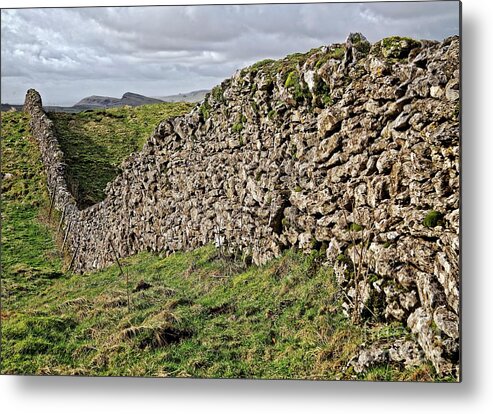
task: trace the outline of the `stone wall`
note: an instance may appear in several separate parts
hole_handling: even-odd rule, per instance
[[[74,256],[73,268],[80,273],[102,268],[115,261],[111,243],[121,257],[145,250],[167,253],[195,248],[210,242],[243,252],[259,265],[278,255],[286,248],[295,247],[308,251],[315,248],[324,250],[345,293],[347,313],[358,319],[366,316],[402,321],[414,333],[422,350],[440,373],[454,372],[458,368],[459,336],[459,38],[453,37],[437,42],[392,38],[370,45],[362,35],[352,33],[345,44],[338,44],[287,57],[280,61],[264,61],[240,71],[217,87],[190,114],[160,123],[142,150],[122,163],[122,173],[106,187],[106,199],[80,212],[66,186],[63,159],[51,122],[42,109],[38,92],[28,91],[25,107],[31,114],[32,130],[39,142],[56,208],[62,212],[67,245]]]

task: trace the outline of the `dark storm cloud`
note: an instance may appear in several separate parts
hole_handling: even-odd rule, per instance
[[[96,94],[119,96],[127,90],[149,95],[162,95],[211,87],[230,75],[237,69],[263,58],[276,58],[298,51],[305,51],[321,45],[344,41],[349,32],[360,31],[373,41],[389,35],[405,35],[419,38],[440,39],[459,32],[458,2],[431,2],[427,3],[359,3],[208,6],[146,7],[2,10],[1,46],[2,102],[21,103],[26,90],[30,87],[39,88],[47,103],[70,104],[87,95]]]

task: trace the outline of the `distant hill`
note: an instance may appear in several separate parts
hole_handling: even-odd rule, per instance
[[[122,106],[128,105],[131,106],[137,106],[149,104],[153,104],[162,102],[162,100],[148,97],[134,93],[130,92],[126,92],[121,98],[117,98],[105,96],[99,96],[95,95],[84,98],[75,104],[74,107],[95,108],[106,108]]]
[[[82,99],[74,105],[70,107],[60,106],[44,106],[45,110],[51,112],[78,112],[91,109],[103,109],[128,105],[133,107],[142,105],[153,104],[164,102],[185,102],[194,103],[202,101],[210,90],[197,90],[179,94],[155,97],[150,97],[130,92],[124,93],[121,98],[93,95]],[[13,109],[22,111],[24,105],[14,105],[1,103],[1,112],[5,112]]]
[[[1,103],[3,104],[0,104],[0,110],[3,112],[11,111],[22,110],[23,105],[17,105],[5,104]]]
[[[199,102],[203,100],[205,96],[211,90],[197,90],[189,92],[177,94],[176,95],[160,96],[154,97],[166,102]]]

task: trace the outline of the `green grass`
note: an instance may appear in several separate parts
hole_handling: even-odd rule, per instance
[[[123,107],[74,113],[55,112],[48,114],[54,122],[58,138],[67,163],[67,178],[71,191],[75,195],[81,207],[86,207],[104,199],[104,189],[107,183],[113,180],[118,173],[120,163],[133,152],[139,151],[154,129],[161,120],[188,113],[194,105],[189,103],[164,103],[135,107]]]
[[[131,292],[130,311],[127,307],[125,282],[115,265],[101,272],[81,276],[75,275],[57,280],[40,295],[32,299],[29,307],[5,319],[3,331],[3,373],[42,373],[63,374],[251,378],[360,379],[384,375],[376,368],[363,376],[346,369],[347,363],[368,335],[382,336],[375,329],[355,326],[341,314],[338,293],[331,269],[322,265],[318,252],[307,255],[290,251],[263,267],[242,267],[236,262],[220,258],[213,247],[208,246],[189,253],[177,253],[165,259],[145,252],[123,261],[133,291],[143,279],[150,287],[144,290]],[[385,370],[385,379],[396,379],[403,375],[394,365]],[[433,376],[430,366],[425,375]]]
[[[382,54],[388,61],[393,63],[398,62],[403,59],[407,57],[411,49],[415,48],[420,46],[420,42],[408,37],[393,36],[382,39],[380,42],[375,43],[373,47],[377,54]]]
[[[48,207],[49,202],[43,167],[35,140],[29,133],[28,116],[21,112],[1,112],[2,159],[2,173],[11,176],[2,180],[1,210],[2,216],[1,264],[2,268],[2,306],[10,312],[27,304],[31,297],[38,294],[41,289],[52,284],[54,279],[62,277],[61,269],[62,261],[47,225]]]
[[[331,59],[342,60],[345,54],[345,47],[331,47],[328,51],[328,52],[324,54],[318,59],[316,63],[315,68],[318,69],[321,67]]]

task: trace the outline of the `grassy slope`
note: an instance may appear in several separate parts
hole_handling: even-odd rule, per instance
[[[107,183],[114,179],[118,173],[118,165],[131,153],[139,150],[150,135],[160,120],[175,116],[182,115],[190,111],[194,104],[184,103],[164,103],[135,107],[123,107],[74,113],[54,112],[49,114],[55,125],[62,150],[67,160],[67,178],[73,193],[76,194],[80,205],[85,207],[100,201],[104,198],[104,189]]]
[[[28,116],[21,112],[1,113],[2,123],[2,173],[9,173],[13,177],[2,180],[2,259],[2,301],[5,309],[12,311],[27,304],[27,300],[40,289],[51,284],[53,279],[61,276],[61,261],[50,232],[46,225],[48,198],[40,155],[34,140],[29,134]]]
[[[2,113],[3,171],[12,173],[14,178],[3,183],[2,326],[2,373],[175,376],[220,377],[428,380],[436,379],[429,364],[408,370],[398,366],[381,366],[359,375],[344,369],[362,342],[408,335],[399,325],[355,327],[341,314],[338,291],[330,268],[323,266],[317,252],[307,256],[291,251],[263,267],[244,267],[239,263],[221,258],[213,247],[207,246],[190,253],[177,253],[165,259],[145,252],[123,261],[130,280],[131,306],[128,310],[125,280],[114,265],[103,271],[82,276],[64,273],[52,234],[46,219],[48,199],[36,145],[27,133],[27,117],[21,113]],[[105,146],[109,139],[96,130],[90,137]],[[150,285],[146,290],[135,289],[143,281]]]

